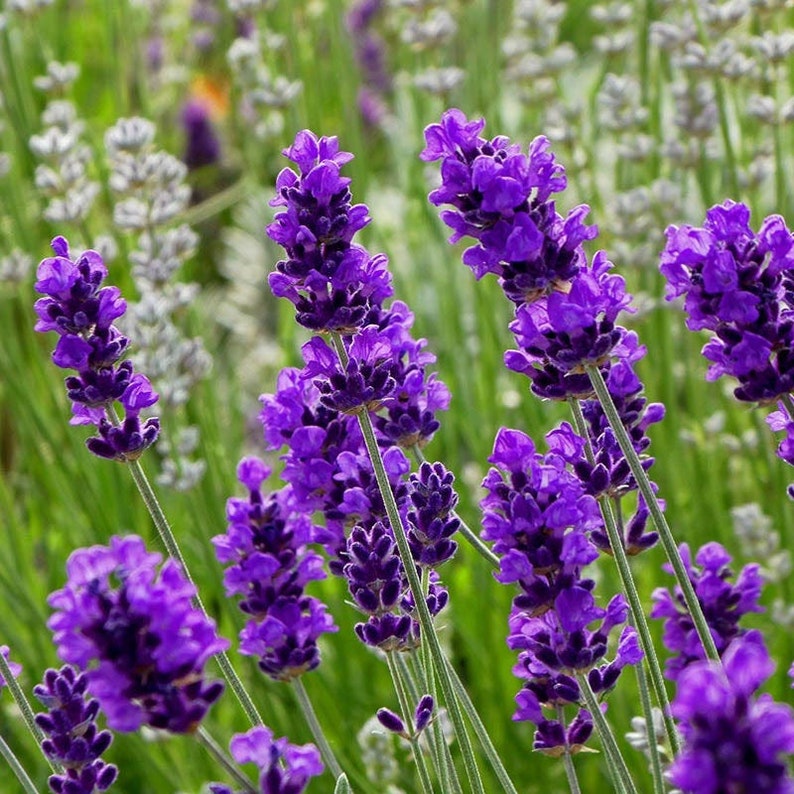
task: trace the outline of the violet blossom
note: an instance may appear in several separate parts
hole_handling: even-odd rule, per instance
[[[184,734],[195,730],[213,702],[221,696],[223,683],[206,681],[203,667],[212,656],[227,649],[230,643],[217,635],[214,621],[192,604],[196,588],[186,579],[178,563],[169,558],[160,566],[161,554],[147,552],[143,540],[136,536],[112,537],[109,545],[76,549],[67,560],[67,584],[49,596],[48,602],[56,611],[48,621],[61,659],[86,673],[89,693],[97,698],[112,730],[131,732],[143,725]]]
[[[108,272],[99,253],[89,250],[71,260],[67,240],[57,236],[51,243],[56,256],[42,260],[37,271],[36,291],[46,296],[36,301],[35,308],[38,318],[35,328],[39,332],[56,331],[60,337],[52,357],[55,364],[61,368],[77,370],[77,374],[66,378],[67,393],[73,404],[72,424],[93,424],[99,433],[86,441],[88,449],[98,456],[123,461],[135,460],[156,440],[159,433],[159,421],[155,418],[140,420],[141,411],[152,406],[159,399],[145,375],[134,372],[130,359],[122,360],[130,342],[112,323],[124,314],[126,306],[118,288],[101,286]],[[108,418],[118,401],[126,412],[119,426]]]

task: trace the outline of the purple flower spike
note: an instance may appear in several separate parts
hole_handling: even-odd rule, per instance
[[[253,763],[258,767],[260,774],[258,791],[262,794],[301,794],[306,788],[311,778],[321,775],[324,769],[319,752],[314,745],[309,744],[301,746],[290,744],[286,738],[274,739],[272,731],[265,726],[256,726],[244,734],[235,734],[230,743],[230,753],[238,764]],[[221,784],[210,784],[210,790],[215,794],[233,794],[232,789]]]
[[[794,791],[794,781],[788,771],[786,760],[794,751],[794,711],[787,705],[775,703],[769,695],[755,696],[756,691],[775,669],[758,631],[752,631],[732,641],[723,655],[722,666],[709,661],[696,661],[682,672],[678,680],[678,690],[672,705],[672,713],[679,722],[685,746],[670,768],[670,780],[686,794],[702,794],[727,791],[790,794]]]
[[[42,742],[42,749],[49,760],[63,767],[63,773],[52,775],[48,782],[51,790],[57,794],[91,794],[108,790],[116,779],[118,770],[116,766],[102,761],[100,757],[112,742],[113,736],[108,730],[98,731],[96,721],[99,710],[99,703],[96,699],[86,698],[88,679],[85,673],[78,675],[72,667],[64,666],[58,671],[50,668],[45,674],[43,684],[34,687],[34,694],[49,711],[35,715],[35,722],[48,737]]]
[[[691,330],[707,329],[715,333],[701,352],[712,363],[706,377],[713,380],[723,375],[733,376],[740,382],[733,395],[741,401],[771,404],[794,390],[794,330],[792,288],[794,281],[794,237],[779,215],[766,217],[757,234],[749,226],[750,212],[745,204],[727,201],[708,210],[703,227],[672,226],[667,229],[667,244],[661,255],[660,268],[667,281],[667,300],[683,296],[688,326]]]
[[[112,537],[109,547],[95,546],[74,551],[67,561],[68,584],[47,599],[55,611],[49,621],[60,658],[86,672],[89,692],[97,698],[112,730],[133,731],[143,724],[177,733],[194,732],[212,703],[223,693],[222,683],[204,681],[204,665],[211,656],[228,648],[230,643],[216,634],[214,622],[192,604],[196,589],[186,580],[178,564],[170,559],[159,567],[161,555],[147,552],[143,542],[138,536]]]
[[[298,173],[287,167],[277,177],[277,194],[270,205],[284,208],[266,230],[270,238],[285,248],[288,258],[277,263],[276,270],[268,279],[275,295],[288,298],[297,308],[297,322],[314,331],[334,331],[349,333],[362,326],[371,307],[378,306],[393,293],[384,255],[370,257],[365,249],[351,242],[355,234],[370,222],[367,206],[351,204],[350,178],[340,176],[340,168],[352,158],[351,154],[340,151],[337,138],[318,138],[307,129],[297,134],[293,145],[283,153],[298,166]]]
[[[240,653],[259,657],[259,667],[272,679],[288,681],[318,666],[321,658],[317,642],[322,634],[338,630],[323,603],[303,592],[308,583],[325,577],[322,557],[308,549],[308,544],[316,541],[319,530],[298,507],[290,485],[266,497],[260,488],[271,471],[259,458],[247,457],[242,460],[237,468],[238,480],[250,491],[247,498],[230,498],[227,502],[228,532],[213,538],[217,559],[226,566],[224,581],[227,595],[241,595],[239,608],[251,618],[240,634]]]
[[[414,559],[418,565],[437,567],[452,558],[457,548],[457,543],[451,538],[460,526],[460,520],[451,514],[457,504],[458,498],[453,488],[454,476],[440,463],[430,464],[425,462],[421,466],[418,474],[412,474],[410,478],[409,495],[412,505],[407,514],[409,528],[408,535],[409,544]]]
[[[759,602],[763,581],[757,564],[746,565],[736,578],[729,566],[732,558],[720,544],[710,541],[698,551],[693,564],[688,544],[681,544],[680,551],[683,562],[702,608],[718,651],[722,654],[734,638],[743,636],[748,631],[739,627],[739,621],[747,613],[764,611]],[[676,681],[685,669],[698,660],[706,657],[688,612],[680,589],[676,586],[674,593],[664,588],[657,588],[652,595],[654,603],[650,617],[665,619],[663,640],[665,647],[677,654],[666,663],[666,677]],[[662,567],[669,573],[673,572],[668,563]]]
[[[566,189],[564,169],[556,162],[545,137],[536,137],[525,154],[503,135],[489,140],[480,137],[485,120],[469,121],[460,110],[452,109],[444,113],[439,124],[431,125],[425,129],[426,147],[419,157],[426,161],[441,160],[441,186],[429,194],[429,201],[436,206],[450,204],[455,209],[442,212],[441,218],[453,231],[450,243],[465,237],[474,238],[478,243],[465,251],[463,261],[479,279],[487,273],[495,273],[508,298],[518,305],[535,300],[552,292],[576,276],[584,261],[581,243],[596,236],[596,227],[584,225],[583,220],[589,209],[585,205],[575,208],[566,219],[557,214],[551,195]]]
[[[39,319],[35,327],[38,332],[56,331],[60,336],[52,359],[58,367],[77,370],[77,374],[65,379],[68,396],[73,404],[72,424],[91,424],[97,427],[98,435],[88,439],[87,447],[95,455],[124,462],[137,459],[159,436],[159,421],[155,418],[139,420],[140,411],[155,404],[158,398],[144,374],[134,374],[131,360],[120,361],[130,342],[113,324],[127,309],[117,287],[102,287],[107,270],[99,254],[90,250],[71,260],[67,240],[57,236],[51,244],[56,256],[42,260],[38,268],[35,289],[45,296],[36,302],[35,309]],[[111,422],[107,413],[119,401],[126,411],[120,427]]]

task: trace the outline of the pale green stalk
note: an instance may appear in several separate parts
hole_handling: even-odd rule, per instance
[[[673,536],[647,474],[623,424],[602,374],[596,365],[588,364],[586,369],[593,387],[637,483],[640,492],[647,505],[655,527],[682,592],[686,604],[708,659],[718,662],[720,658],[701,607],[685,568]],[[676,753],[675,745],[671,745]]]
[[[623,590],[626,596],[631,614],[648,667],[655,694],[663,714],[669,743],[675,755],[679,751],[680,745],[676,728],[670,712],[670,706],[662,671],[639,594],[631,570],[625,549],[623,535],[618,526],[610,501],[605,498],[599,500],[602,515]],[[587,427],[579,401],[574,399],[568,399],[578,434],[585,440],[586,453],[590,463],[594,462],[592,448]],[[625,434],[625,428],[618,418],[618,421]]]
[[[443,792],[451,794],[463,794],[460,783],[443,730],[443,726],[440,719],[434,719],[430,728],[428,738],[435,760],[439,781]],[[415,678],[401,654],[396,655],[396,661],[409,688],[409,693],[417,704],[422,694],[430,694],[434,700],[434,704],[438,702],[431,658],[425,645],[419,648],[421,657],[414,655],[413,659],[422,679],[422,685],[425,692],[420,693]]]
[[[448,666],[435,629],[422,589],[421,583],[411,553],[406,533],[381,455],[371,418],[368,411],[364,410],[357,414],[365,444],[392,529],[415,606],[421,629],[422,642],[428,642],[448,710],[456,732],[468,778],[473,790],[479,794],[485,794],[470,739],[467,732],[460,705],[455,696],[448,670]],[[344,369],[347,363],[347,353],[339,334],[333,332],[331,339]]]
[[[0,675],[5,681],[5,685],[10,692],[16,704],[20,711],[28,729],[31,733],[39,746],[43,742],[45,738],[44,734],[35,721],[35,716],[29,703],[24,693],[12,673],[9,665],[4,655],[0,652]],[[48,762],[51,768],[55,772],[60,772],[59,767],[48,758]]]
[[[26,794],[37,794],[36,788],[26,771],[11,749],[0,734],[0,753],[5,759],[19,781]]]
[[[241,785],[245,794],[257,794],[256,789],[249,779],[247,778],[205,728],[201,725],[194,735],[199,743],[203,745],[207,750],[226,772],[235,780],[237,784]]]
[[[323,731],[301,678],[297,677],[291,682],[296,698],[326,767],[331,773],[335,779],[339,778],[343,773],[341,766],[337,760]]]
[[[606,753],[618,779],[628,794],[639,794],[621,752],[618,746],[613,732],[600,708],[600,704],[592,690],[586,675],[579,674],[577,678],[586,706],[592,717],[594,724],[603,744]]]
[[[402,714],[402,719],[410,725],[408,737],[411,746],[419,777],[422,791],[426,794],[433,794],[433,786],[418,737],[415,732],[415,727],[413,723],[413,709],[407,691],[407,683],[403,680],[401,671],[394,658],[395,652],[386,652],[386,658]]]
[[[564,767],[568,781],[571,794],[581,794],[581,790],[579,784],[571,752],[566,738],[566,743],[563,758]],[[557,717],[561,725],[565,728],[565,723],[564,710],[562,704],[557,704]]]

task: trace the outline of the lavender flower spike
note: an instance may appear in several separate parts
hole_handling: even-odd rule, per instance
[[[9,657],[10,651],[9,647],[3,644],[0,648],[0,654],[2,654],[5,659],[14,678],[18,677],[22,669],[20,664],[10,661]],[[0,675],[0,689],[6,686],[6,682],[2,675]]]
[[[36,715],[36,723],[48,737],[42,742],[42,750],[49,759],[63,767],[63,773],[52,775],[48,781],[51,791],[57,794],[91,794],[108,790],[115,781],[118,773],[117,767],[102,761],[100,757],[112,742],[112,735],[108,730],[98,731],[95,721],[99,712],[99,702],[94,698],[85,699],[88,681],[86,674],[77,674],[73,668],[67,665],[58,670],[50,669],[45,673],[43,684],[37,685],[34,690],[35,695],[49,711]]]
[[[317,749],[311,744],[301,746],[290,744],[286,738],[274,739],[272,731],[263,726],[256,726],[244,734],[235,734],[230,743],[231,755],[238,764],[253,763],[260,769],[259,790],[262,794],[302,794],[311,779],[323,773],[324,767]],[[211,794],[234,794],[231,788],[219,784],[210,784]]]
[[[684,748],[670,769],[670,780],[686,794],[710,794],[718,792],[763,792],[767,794],[792,794],[794,783],[784,759],[794,753],[794,711],[787,705],[775,703],[769,695],[754,696],[759,687],[772,673],[775,665],[769,656],[759,632],[752,631],[732,642],[722,658],[722,667],[713,662],[699,661],[684,670],[678,681],[678,691],[672,706],[673,714],[680,724],[684,739]]]
[[[97,456],[122,461],[136,460],[156,440],[159,433],[159,421],[155,418],[140,420],[140,412],[154,404],[158,398],[144,374],[134,374],[131,360],[121,360],[130,342],[113,324],[127,309],[117,287],[102,287],[107,270],[99,253],[88,249],[72,261],[66,239],[57,236],[51,243],[56,257],[46,258],[38,266],[35,290],[46,296],[36,301],[35,310],[39,319],[34,328],[40,332],[56,331],[60,337],[52,357],[55,364],[61,368],[77,370],[77,374],[66,378],[67,393],[73,404],[72,424],[94,424],[99,434],[86,442],[89,450]],[[126,415],[118,428],[105,415],[120,401]]]
[[[211,656],[228,648],[229,642],[216,634],[214,622],[192,604],[196,588],[186,580],[178,564],[171,558],[158,568],[162,555],[147,552],[141,537],[112,537],[109,547],[97,546],[75,550],[67,561],[68,580],[64,588],[53,593],[47,601],[56,611],[49,621],[60,658],[86,672],[89,693],[97,698],[112,730],[133,732],[143,724],[177,733],[189,733],[196,729],[212,703],[222,694],[223,684],[204,680],[204,665]]]

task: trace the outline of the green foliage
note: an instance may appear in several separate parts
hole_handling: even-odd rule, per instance
[[[264,453],[256,419],[258,393],[274,391],[278,367],[295,363],[302,338],[289,307],[276,303],[264,288],[252,294],[246,330],[257,329],[265,357],[251,370],[251,340],[221,318],[237,263],[259,266],[262,286],[279,253],[263,237],[274,179],[284,162],[279,153],[302,127],[338,138],[357,157],[349,167],[355,199],[370,204],[373,222],[363,235],[366,245],[389,254],[398,297],[416,313],[415,330],[438,356],[438,371],[453,393],[453,403],[425,456],[442,461],[457,474],[463,518],[477,531],[479,488],[495,433],[501,425],[520,427],[538,440],[566,413],[531,396],[525,379],[503,368],[511,310],[494,280],[476,283],[426,200],[428,177],[417,155],[423,144],[422,129],[451,104],[488,118],[487,134],[509,133],[522,143],[543,132],[543,107],[519,102],[519,89],[501,79],[500,41],[511,26],[510,2],[471,0],[459,4],[460,29],[443,58],[466,69],[464,83],[443,98],[413,89],[406,75],[433,57],[401,46],[396,30],[386,30],[392,69],[400,74],[390,97],[394,116],[384,129],[367,128],[356,111],[358,80],[342,0],[284,0],[258,19],[286,39],[284,49],[264,52],[270,67],[304,83],[299,99],[284,111],[283,131],[264,141],[256,140],[229,90],[230,108],[218,122],[225,154],[220,168],[191,176],[203,202],[187,210],[203,240],[188,272],[204,289],[184,319],[214,356],[214,374],[198,386],[181,420],[199,426],[207,472],[193,491],[159,493],[209,612],[225,636],[235,638],[244,620],[225,592],[209,539],[225,530],[224,500],[236,492],[235,464],[244,453]],[[0,605],[0,641],[24,667],[20,681],[28,693],[47,667],[58,665],[48,629],[47,595],[64,584],[64,564],[71,551],[128,531],[142,535],[154,548],[157,536],[124,466],[95,459],[83,449],[84,428],[68,426],[69,409],[60,374],[49,360],[52,341],[34,333],[32,275],[18,283],[0,284]],[[154,19],[147,3],[60,0],[31,19],[9,11],[0,32],[0,74],[5,122],[0,141],[12,164],[0,187],[0,256],[18,247],[39,261],[56,232],[71,238],[78,249],[99,234],[115,234],[121,254],[110,266],[111,280],[129,294],[133,285],[124,255],[135,242],[112,228],[112,197],[104,186],[92,213],[80,227],[54,226],[41,219],[43,200],[32,185],[36,163],[27,140],[41,129],[42,95],[31,86],[51,58],[81,64],[71,98],[85,121],[94,178],[106,181],[102,135],[118,118],[142,114],[158,122],[157,144],[178,155],[184,147],[178,112],[201,74],[225,95],[231,80],[225,56],[235,26],[224,6],[216,47],[205,57],[191,51],[187,1],[165,3],[170,66],[184,70],[172,81],[147,71],[146,48]],[[631,262],[621,269],[631,288],[648,298],[648,309],[630,321],[650,351],[640,370],[649,399],[666,403],[666,420],[652,429],[654,472],[676,538],[693,546],[717,539],[733,553],[737,567],[747,561],[732,531],[730,508],[758,500],[781,534],[783,548],[794,547],[794,520],[784,492],[789,477],[759,410],[737,405],[721,383],[705,383],[701,338],[684,329],[682,313],[661,301],[662,283],[653,269],[661,228],[631,244],[656,246],[649,267]],[[518,683],[511,673],[514,657],[504,642],[512,592],[494,581],[488,564],[464,547],[442,573],[452,600],[439,632],[507,767],[522,792],[564,791],[563,765],[532,751],[532,727],[510,721]],[[636,71],[636,52],[599,60],[592,46],[596,23],[577,24],[589,3],[571,3],[560,36],[574,44],[581,58],[559,81],[558,91],[586,106],[578,141],[556,147],[572,182],[563,209],[587,200],[602,231],[599,248],[619,243],[613,196],[662,177],[678,183],[683,197],[674,220],[700,224],[704,205],[727,195],[732,179],[721,160],[709,160],[692,173],[652,159],[640,165],[621,161],[595,112],[596,93],[607,71]],[[351,780],[338,779],[335,792],[383,791],[366,779],[354,736],[380,706],[396,707],[384,664],[360,645],[351,630],[356,618],[342,582],[328,580],[312,591],[327,602],[341,630],[323,641],[323,664],[305,683],[334,750]],[[118,735],[106,758],[120,767],[117,792],[194,792],[222,774],[188,736],[164,739],[147,735]],[[232,654],[233,662],[271,729],[297,743],[311,741],[288,687],[267,680],[251,658]],[[777,153],[791,150],[789,128],[768,130],[742,122],[738,94],[729,86],[731,133],[744,167],[759,144]],[[657,53],[642,72],[652,104],[647,130],[660,146],[669,109],[670,58]],[[0,731],[43,790],[47,766],[3,693],[0,699]],[[763,614],[753,624],[763,629],[780,670],[770,690],[779,699],[789,698],[785,672],[794,654],[794,640]],[[734,198],[751,202],[756,226],[763,212],[791,210],[791,187],[751,185]],[[249,725],[229,692],[211,712],[208,728],[222,744]],[[609,718],[620,738],[640,708],[627,675],[610,699]],[[654,587],[671,582],[661,574],[662,552],[658,548],[633,563],[646,604]],[[583,791],[602,791],[603,761],[584,753],[575,759]],[[614,592],[618,582],[608,558],[597,563],[604,594]],[[645,760],[622,741],[633,770],[645,780]],[[415,791],[411,767],[403,755],[400,786]],[[783,583],[764,598],[792,600],[792,587]],[[0,766],[0,790],[11,791],[17,782]],[[157,456],[148,454],[143,465],[156,475]],[[655,4],[636,1],[636,12],[646,14]],[[328,775],[309,790],[330,790]],[[637,28],[647,36],[648,17]]]

